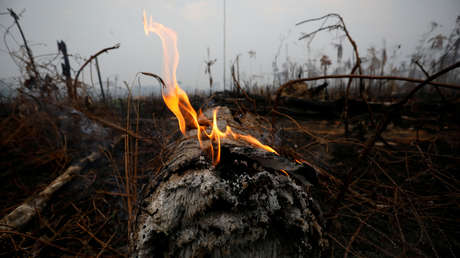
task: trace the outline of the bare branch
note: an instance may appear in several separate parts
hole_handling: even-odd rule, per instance
[[[95,54],[90,57],[80,68],[77,73],[75,77],[73,85],[74,89],[74,91],[76,91],[76,87],[78,80],[78,78],[81,72],[85,67],[88,64],[95,58],[101,54],[105,52],[107,52],[114,49],[118,49],[120,46],[120,44],[118,42],[117,44],[111,47],[105,48],[101,50]],[[75,96],[76,98],[76,95]]]
[[[406,77],[392,76],[380,76],[366,75],[344,74],[338,75],[332,75],[313,77],[297,79],[298,80],[292,80],[284,84],[278,89],[277,94],[281,91],[286,87],[290,85],[295,84],[300,82],[311,81],[326,79],[332,79],[355,78],[359,79],[380,80],[390,80],[403,81],[417,83],[421,83],[425,81],[425,80],[418,79]],[[460,90],[460,85],[456,85],[444,83],[434,82],[431,81],[427,84],[434,86],[452,89],[456,90]]]
[[[343,29],[343,26],[339,24],[335,24],[337,25],[332,25],[324,27],[322,27],[312,32],[307,34],[303,34],[299,39],[300,40],[302,40],[310,37],[315,35],[317,33],[321,31],[328,30]]]
[[[162,78],[159,76],[153,73],[145,72],[141,72],[141,74],[152,77],[158,80],[164,89],[166,88],[166,86]]]
[[[296,23],[296,26],[301,25],[301,24],[320,20],[333,16],[338,17],[340,17],[340,15],[335,13],[331,13],[329,14],[328,14],[318,18],[309,19]]]
[[[420,63],[419,60],[414,60],[414,62],[425,75],[428,79],[430,76],[429,74]],[[443,101],[446,102],[446,98],[445,97],[440,90],[438,86],[435,86],[435,88],[437,92],[440,96]]]

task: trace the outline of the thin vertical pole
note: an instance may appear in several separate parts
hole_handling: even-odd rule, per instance
[[[106,103],[105,92],[104,94],[103,84],[102,82],[100,70],[98,62],[98,58],[96,57],[95,56],[95,60],[97,72],[100,85],[101,94],[102,94],[103,103],[105,104]]]
[[[226,0],[224,0],[223,5],[224,3],[223,14],[223,53],[223,84],[224,90],[225,92],[226,86]]]

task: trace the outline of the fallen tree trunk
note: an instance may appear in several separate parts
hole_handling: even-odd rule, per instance
[[[192,130],[190,135],[169,146],[169,160],[161,171],[153,176],[150,182],[141,195],[136,221],[130,238],[133,257],[305,257],[318,257],[327,243],[322,232],[322,216],[309,191],[312,185],[308,182],[315,177],[312,169],[243,143],[225,139],[222,143],[222,161],[215,167],[202,151]],[[236,123],[227,109],[221,108],[219,114],[221,128],[223,116],[227,124]]]

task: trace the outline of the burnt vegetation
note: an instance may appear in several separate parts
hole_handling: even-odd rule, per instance
[[[337,59],[324,55],[317,61],[308,59],[304,64],[287,62],[279,68],[275,57],[272,84],[261,85],[251,79],[241,79],[237,56],[230,70],[233,86],[231,91],[217,92],[213,89],[212,66],[216,60],[209,57],[205,63],[211,94],[197,91],[188,95],[196,110],[221,105],[229,109],[236,123],[273,148],[284,158],[300,164],[317,176],[303,176],[311,184],[309,190],[321,209],[319,219],[328,243],[321,255],[327,257],[456,257],[455,251],[460,249],[459,204],[460,130],[460,16],[450,35],[437,34],[435,22],[410,59],[396,64],[397,49],[371,48],[363,56],[339,14],[329,14],[323,17],[300,22],[297,26],[316,21],[328,21],[316,30],[303,34],[298,40],[313,40],[316,34],[334,31],[342,35],[344,40],[336,44]],[[175,119],[159,95],[163,80],[153,73],[139,73],[133,83],[118,83],[115,78],[103,80],[103,57],[106,53],[115,55],[119,44],[79,57],[59,41],[56,54],[36,57],[26,38],[27,28],[20,28],[20,15],[9,9],[5,14],[12,17],[12,26],[2,26],[5,39],[14,38],[17,45],[6,47],[23,75],[13,80],[1,80],[0,111],[0,177],[2,182],[0,206],[0,256],[129,256],[133,249],[129,245],[140,204],[140,197],[151,180],[159,177],[171,158],[167,147],[182,139]],[[249,166],[246,161],[224,148],[221,162],[216,169],[225,180],[244,176],[231,174],[232,169]],[[144,85],[158,82],[158,93],[147,96],[136,94]],[[352,59],[342,61],[344,44],[349,44],[353,51]],[[39,199],[40,208],[26,209]],[[158,235],[159,250],[164,239]],[[290,177],[302,177],[301,171]],[[252,168],[251,176],[260,171]],[[239,160],[235,164],[225,158]],[[280,180],[269,175],[270,181]],[[282,173],[275,169],[270,174]],[[23,204],[24,209],[14,213]],[[49,185],[59,185],[50,190]]]

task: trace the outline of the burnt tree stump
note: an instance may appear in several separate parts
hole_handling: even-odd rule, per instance
[[[190,131],[190,137],[185,137],[169,147],[170,159],[162,170],[151,178],[149,185],[145,187],[140,199],[138,212],[130,240],[134,257],[318,257],[327,243],[322,233],[321,212],[311,196],[309,178],[313,172],[308,168],[247,144],[226,139],[222,143],[222,158],[220,163],[214,167],[205,152],[201,150],[194,131]],[[229,110],[222,107],[219,111],[219,127],[223,128],[222,124],[235,124]],[[289,175],[284,174],[280,169],[285,170]]]

